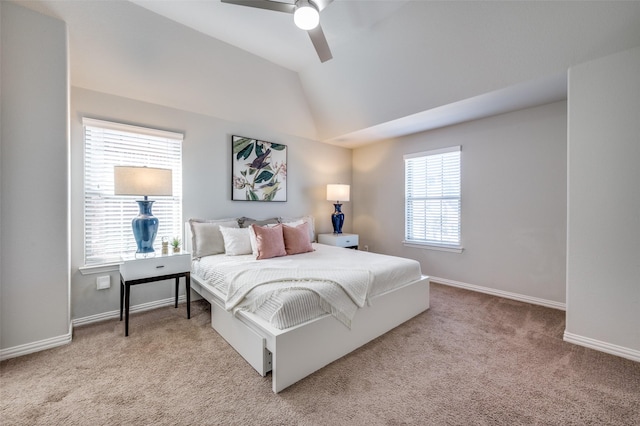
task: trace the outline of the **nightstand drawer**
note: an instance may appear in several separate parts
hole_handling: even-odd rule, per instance
[[[132,256],[123,256],[124,263],[120,265],[120,273],[125,281],[129,281],[157,276],[176,274],[190,271],[191,256],[190,253],[175,254],[162,256],[158,256],[151,258],[136,259]]]
[[[318,242],[322,244],[331,245],[341,247],[357,247],[359,243],[359,236],[356,234],[318,234]]]

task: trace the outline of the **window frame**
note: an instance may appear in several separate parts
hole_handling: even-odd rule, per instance
[[[162,236],[182,235],[182,211],[183,205],[182,182],[182,145],[184,134],[83,117],[83,182],[82,186],[83,208],[83,265],[80,269],[84,274],[87,270],[93,273],[111,270],[120,263],[120,255],[137,249],[131,226],[131,219],[137,215],[139,210],[136,201],[143,197],[129,196],[114,196],[113,191],[113,172],[108,170],[116,165],[161,167],[172,169],[173,196],[164,197],[154,197],[154,216],[159,218],[161,227],[153,246],[159,254]],[[114,233],[124,237],[121,243],[105,243],[108,247],[103,253],[94,249],[102,238],[90,236],[89,232],[95,229],[96,219],[89,219],[88,208],[102,205],[112,207],[116,206],[122,213],[105,213],[105,221],[111,219],[117,230],[108,230],[103,233],[113,238]],[[104,132],[103,144],[111,149],[102,156],[103,162],[95,163],[95,157],[100,157],[99,153],[89,152],[90,148],[98,152],[99,148],[88,146],[100,141],[98,136],[89,136],[90,132]],[[128,146],[118,151],[117,147],[120,143]],[[95,186],[95,182],[100,182],[98,190]],[[99,175],[95,180],[91,173]],[[95,172],[98,164],[101,170]],[[163,152],[163,145],[167,151]]]
[[[405,178],[404,186],[405,192],[404,208],[405,218],[405,226],[403,244],[408,247],[412,247],[458,253],[462,253],[463,249],[462,242],[462,201],[461,184],[462,146],[452,146],[452,147],[443,148],[403,155]],[[412,202],[417,200],[418,201],[422,200],[426,201],[431,200],[457,200],[457,242],[452,243],[444,241],[442,236],[438,239],[425,239],[410,238],[412,225],[409,221],[411,216]],[[413,197],[411,196],[410,179],[410,161],[418,159],[426,160],[427,157],[434,157],[438,156],[441,160],[446,154],[457,153],[457,174],[455,181],[451,181],[445,184],[443,179],[446,179],[446,171],[442,171],[437,177],[440,184],[440,195],[436,196],[428,196],[428,185],[426,171],[424,178],[425,180],[423,188],[418,188],[423,191],[425,195]],[[453,185],[454,189],[457,189],[457,195],[451,194],[444,195],[442,192],[447,191],[441,186],[446,186],[452,188],[448,185]],[[441,210],[439,218],[440,233],[442,233],[443,223],[443,215]],[[428,228],[427,220],[425,217],[423,225],[425,229],[423,233],[428,234]]]

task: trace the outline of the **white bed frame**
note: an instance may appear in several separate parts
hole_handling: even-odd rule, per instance
[[[371,304],[359,309],[354,318],[350,329],[329,314],[283,330],[277,329],[261,318],[249,312],[240,311],[235,315],[225,310],[224,295],[192,273],[191,278],[191,288],[211,303],[211,325],[260,375],[265,376],[270,370],[272,374],[272,390],[277,393],[305,377],[419,314],[429,308],[429,277],[424,276],[420,279],[372,298]],[[185,248],[191,252],[191,234],[188,222],[185,227]]]

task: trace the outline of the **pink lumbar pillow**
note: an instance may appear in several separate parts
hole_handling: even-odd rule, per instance
[[[309,236],[309,226],[308,222],[303,222],[303,223],[295,227],[283,225],[283,231],[285,250],[287,255],[299,254],[314,251]]]
[[[250,225],[253,229],[256,236],[257,254],[257,259],[265,259],[287,255],[285,248],[283,233],[283,228],[281,224],[270,227],[262,227],[254,224]]]

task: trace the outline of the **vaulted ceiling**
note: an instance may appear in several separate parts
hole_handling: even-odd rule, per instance
[[[19,3],[66,21],[69,27],[73,84],[79,86],[233,120],[251,121],[265,127],[276,126],[279,131],[347,147],[566,98],[567,71],[571,66],[640,45],[640,1],[564,2],[520,1],[516,2],[388,0],[335,0],[321,12],[321,23],[334,58],[321,64],[306,33],[296,27],[288,14],[210,1],[61,1],[25,2]]]
[[[131,0],[136,4],[165,17],[235,46],[289,69],[298,72],[320,63],[306,32],[296,27],[290,14],[257,8],[240,6],[219,1],[175,1]],[[331,47],[347,43],[359,34],[366,33],[379,22],[390,17],[409,0],[375,1],[332,0],[321,12],[321,25]],[[253,4],[270,0],[252,0]],[[284,4],[288,0],[279,0]]]

